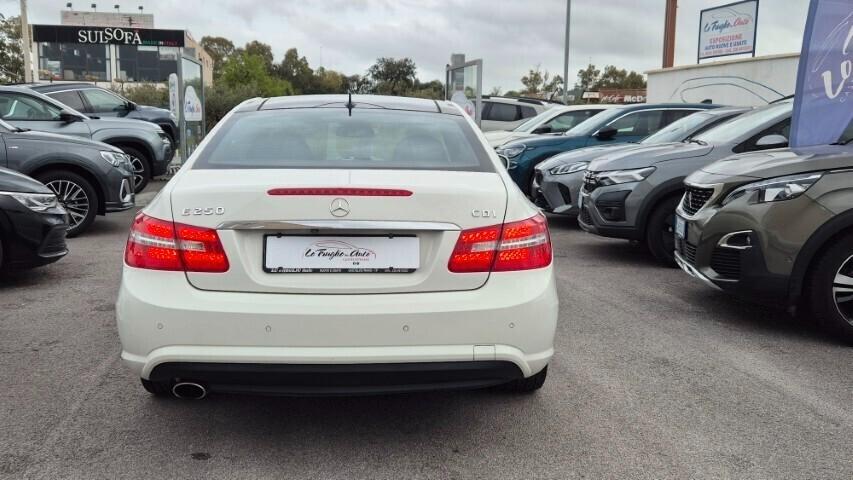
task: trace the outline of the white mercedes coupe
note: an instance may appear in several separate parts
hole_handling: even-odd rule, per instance
[[[552,355],[558,307],[550,237],[545,217],[521,194],[473,121],[451,102],[379,96],[317,95],[248,100],[234,109],[216,126],[154,200],[135,217],[128,238],[116,311],[123,361],[153,394],[199,399],[213,391],[289,395],[349,395],[500,386],[524,393],[542,387]]]

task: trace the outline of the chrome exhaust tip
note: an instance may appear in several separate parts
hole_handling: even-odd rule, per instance
[[[176,398],[185,399],[201,400],[207,396],[207,390],[203,385],[192,382],[177,382],[172,388],[172,393]]]

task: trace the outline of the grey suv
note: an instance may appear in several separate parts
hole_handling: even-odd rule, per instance
[[[160,126],[169,137],[173,145],[177,148],[179,137],[179,131],[176,118],[169,110],[157,107],[136,104],[116,92],[87,83],[38,83],[27,85],[31,89],[44,94],[80,112],[100,117],[114,117],[143,120]]]
[[[13,125],[21,128],[80,137],[106,143],[119,148],[131,157],[134,175],[133,182],[134,191],[139,192],[146,186],[151,177],[164,174],[173,156],[173,147],[170,138],[159,126],[139,120],[112,118],[107,119],[91,118],[52,98],[25,87],[0,86],[0,118]]]
[[[579,224],[586,231],[604,236],[643,241],[655,258],[668,265],[675,266],[673,227],[675,210],[684,192],[683,181],[687,175],[714,161],[734,154],[787,146],[793,103],[787,101],[757,109],[691,138],[688,142],[655,145],[598,157],[589,164],[579,200]]]
[[[0,120],[0,166],[26,174],[43,183],[54,192],[68,214],[68,236],[75,236],[86,230],[98,215],[130,209],[134,206],[131,165],[128,156],[115,147],[95,141],[41,132],[23,130]]]
[[[830,330],[853,343],[853,181],[853,123],[839,145],[777,150],[729,157],[709,165],[686,178],[687,193],[676,211],[676,260],[685,271],[712,286],[751,300],[811,312]]]

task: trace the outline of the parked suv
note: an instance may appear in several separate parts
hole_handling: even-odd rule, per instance
[[[85,139],[34,131],[25,131],[0,120],[0,166],[26,174],[40,181],[53,191],[67,212],[69,225],[68,236],[77,236],[91,225],[97,215],[130,209],[134,206],[134,195],[132,187],[132,173],[129,157],[117,148],[106,144]]]
[[[779,150],[734,156],[711,164],[686,178],[687,192],[677,210],[675,258],[684,271],[713,287],[749,299],[811,312],[830,330],[853,342],[853,189],[853,144],[853,128],[849,128],[842,142],[848,144]]]
[[[91,118],[56,100],[26,87],[2,86],[0,90],[0,118],[17,127],[85,138],[109,144],[119,148],[131,157],[133,168],[133,185],[135,193],[141,191],[152,177],[165,174],[173,155],[173,146],[169,137],[159,126],[139,120],[112,118],[107,119]]]
[[[510,141],[545,134],[562,134],[591,117],[609,108],[615,107],[616,105],[596,104],[588,105],[556,106],[544,111],[538,115],[527,120],[517,127],[508,131],[502,130],[489,131],[484,134],[490,145],[496,148]]]
[[[658,144],[687,141],[694,136],[732,119],[749,110],[741,107],[727,107],[694,113],[675,122],[654,134],[647,137],[638,143],[612,144],[603,144],[571,151],[556,155],[536,166],[534,177],[534,200],[537,205],[549,212],[574,216],[578,215],[577,200],[589,162],[605,154],[612,154]]]
[[[482,96],[481,130],[484,132],[496,130],[512,130],[520,125],[530,118],[534,117],[557,104],[544,100],[532,98],[500,97],[496,96]]]
[[[76,110],[91,115],[101,117],[114,117],[143,120],[158,125],[168,135],[175,150],[177,149],[179,134],[177,120],[169,110],[157,107],[139,105],[127,99],[116,92],[87,83],[47,83],[27,85],[31,89],[44,94]]]
[[[535,192],[533,187],[535,166],[547,159],[559,153],[595,145],[637,142],[675,121],[698,111],[718,107],[714,105],[702,104],[640,104],[619,106],[594,116],[562,135],[548,135],[518,140],[504,144],[497,150],[498,154],[505,158],[511,176],[520,189],[532,197]]]
[[[583,230],[603,236],[643,241],[653,256],[663,263],[675,266],[673,228],[675,210],[684,192],[683,181],[687,175],[716,160],[733,154],[787,146],[793,104],[788,101],[752,111],[690,139],[688,143],[682,142],[651,146],[596,158],[590,163],[579,200],[580,210],[578,221]]]

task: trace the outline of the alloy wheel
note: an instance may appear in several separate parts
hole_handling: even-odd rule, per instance
[[[144,167],[143,160],[138,157],[130,155],[130,161],[133,172],[133,185],[134,191],[138,191],[138,188],[144,181],[145,168]]]
[[[91,207],[89,198],[82,186],[69,180],[59,179],[50,181],[46,184],[56,195],[59,201],[68,212],[69,220],[69,228],[74,229],[85,220],[89,213]]]
[[[849,323],[853,326],[853,255],[844,261],[834,277],[833,286],[833,299],[840,315]]]

